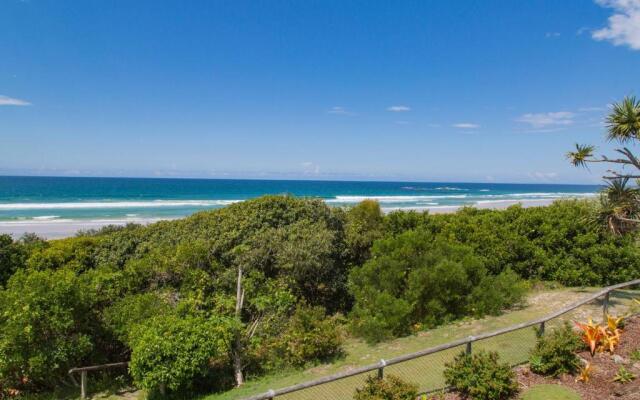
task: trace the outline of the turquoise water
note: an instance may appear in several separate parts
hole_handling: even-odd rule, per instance
[[[235,202],[267,194],[291,194],[297,196],[319,198],[334,206],[349,206],[367,198],[377,199],[385,210],[400,209],[435,209],[463,205],[496,205],[513,200],[524,201],[546,200],[571,197],[591,197],[598,190],[598,186],[586,185],[517,184],[433,182],[360,182],[328,181],[239,180],[170,179],[100,178],[19,177],[0,177],[0,221],[119,220],[157,219],[182,217],[204,209],[220,208]]]

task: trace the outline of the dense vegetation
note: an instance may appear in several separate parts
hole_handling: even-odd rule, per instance
[[[482,257],[475,255],[471,247],[447,241],[421,229],[407,232],[376,242],[372,251],[372,258],[360,267],[354,267],[351,274],[352,292],[355,299],[355,306],[352,313],[355,331],[371,341],[377,341],[408,333],[410,327],[433,326],[467,315],[495,314],[510,305],[516,304],[522,299],[525,287],[519,279],[509,268],[492,276],[487,270]]]
[[[131,360],[130,371],[136,385],[153,390],[224,390],[243,383],[244,378],[340,357],[344,335],[354,334],[374,342],[469,316],[492,315],[522,300],[528,280],[550,280],[569,285],[602,285],[634,279],[640,271],[640,254],[633,234],[618,237],[587,221],[592,207],[589,202],[565,201],[541,208],[512,207],[503,211],[464,209],[455,214],[441,215],[400,211],[383,216],[376,202],[366,201],[351,209],[329,208],[323,201],[280,196],[269,196],[198,214],[181,220],[101,230],[62,240],[43,241],[31,236],[16,241],[0,235],[0,392],[14,389],[33,391],[50,390],[66,380],[66,370],[76,366]]]

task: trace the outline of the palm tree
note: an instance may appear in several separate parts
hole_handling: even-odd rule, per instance
[[[639,139],[640,127],[640,101],[633,96],[624,98],[622,102],[613,104],[612,111],[607,119],[608,133],[606,138],[610,141],[617,141],[621,143]]]
[[[595,147],[591,145],[585,145],[575,144],[576,150],[574,151],[567,152],[566,156],[570,161],[573,166],[580,167],[588,167],[587,163],[590,158],[593,157],[593,153],[595,149]]]
[[[576,144],[576,149],[565,154],[573,166],[588,168],[589,163],[606,163],[620,168],[616,169],[609,169],[603,178],[608,182],[608,186],[601,194],[597,218],[601,222],[614,234],[622,234],[637,229],[640,225],[640,191],[637,186],[631,187],[628,182],[632,179],[640,179],[640,162],[627,146],[613,150],[618,154],[617,158],[611,158],[604,156],[594,157],[595,146]],[[640,140],[640,101],[634,97],[625,97],[621,102],[613,104],[607,120],[607,140],[617,142],[623,145],[629,142],[635,142]],[[631,171],[624,169],[630,167]]]
[[[628,186],[628,178],[621,178],[610,180],[607,188],[601,192],[600,201],[596,214],[596,218],[597,222],[608,229],[613,233],[617,235],[627,233],[636,229],[637,224],[640,223],[640,190],[636,187],[632,187]]]

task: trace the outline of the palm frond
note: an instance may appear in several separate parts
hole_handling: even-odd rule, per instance
[[[599,205],[595,214],[596,220],[614,234],[623,234],[637,229],[639,225],[637,222],[640,216],[640,188],[628,185],[629,178],[617,178],[609,181],[607,186],[601,193]]]
[[[633,96],[629,97],[625,97],[621,102],[613,104],[611,112],[607,118],[607,129],[608,127],[607,139],[611,141],[615,140],[619,142],[624,143],[635,139],[639,139],[640,131],[640,100]]]
[[[576,144],[575,147],[576,147],[575,151],[567,152],[566,156],[570,161],[573,166],[580,167],[587,167],[587,163],[592,156],[595,149],[595,147],[591,145],[586,145]]]

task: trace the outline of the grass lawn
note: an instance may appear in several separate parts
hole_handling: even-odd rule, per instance
[[[570,389],[557,385],[537,385],[526,391],[522,396],[521,400],[580,400],[580,396]]]
[[[346,357],[331,364],[321,365],[302,371],[293,371],[249,381],[244,387],[223,393],[204,396],[201,400],[232,400],[307,381],[393,357],[427,348],[472,335],[476,335],[530,320],[546,315],[593,292],[598,289],[557,289],[533,291],[529,297],[527,306],[522,309],[511,311],[500,316],[483,318],[479,320],[467,320],[419,333],[415,335],[371,346],[360,340],[349,339],[345,345]],[[452,359],[463,348],[458,348],[424,357],[405,363],[385,368],[385,374],[395,374],[408,381],[418,384],[421,390],[433,390],[443,385],[442,372],[444,368],[444,363]],[[535,343],[535,332],[530,328],[474,343],[473,348],[498,351],[503,359],[515,364],[526,362],[529,351]],[[360,386],[366,376],[357,376],[280,397],[287,400],[350,399],[354,388]],[[547,325],[547,329],[562,322],[576,319],[583,320],[591,316],[599,320],[602,315],[601,303],[595,302],[579,308],[560,319]],[[612,315],[622,314],[629,303],[629,296],[622,291],[611,295],[610,308]]]
[[[345,344],[345,357],[330,364],[319,365],[305,370],[282,371],[278,374],[253,379],[249,377],[247,383],[241,388],[222,393],[200,396],[199,400],[233,400],[319,378],[335,373],[378,362],[381,359],[386,359],[420,350],[472,335],[477,335],[544,316],[593,292],[598,289],[571,289],[535,290],[530,293],[526,307],[510,311],[500,316],[492,316],[477,320],[466,320],[418,333],[414,335],[371,346],[360,340],[351,338]],[[422,391],[437,389],[443,385],[442,372],[444,368],[444,363],[452,359],[463,348],[459,348],[427,356],[405,363],[385,368],[385,374],[395,374],[408,381],[418,384]],[[528,353],[535,342],[535,333],[530,327],[516,332],[472,344],[474,349],[484,349],[498,351],[503,359],[515,364],[526,362]],[[349,378],[303,391],[279,397],[287,400],[350,399],[355,387],[362,385],[365,375]],[[602,315],[601,303],[596,302],[583,306],[565,316],[563,320],[583,320],[591,316],[599,320]],[[612,315],[618,315],[624,313],[630,303],[630,295],[623,292],[617,292],[611,295],[610,308]],[[139,393],[136,397],[130,393],[125,397],[111,396],[110,400],[141,399],[145,396]],[[563,321],[558,320],[547,325],[547,329]]]

